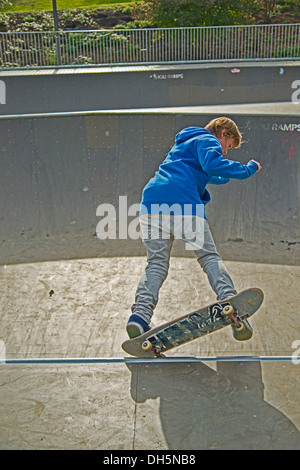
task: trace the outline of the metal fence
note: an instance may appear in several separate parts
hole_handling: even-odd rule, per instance
[[[1,69],[10,68],[28,68],[62,66],[70,67],[86,65],[139,64],[145,63],[150,64],[243,60],[249,60],[300,59],[300,24],[283,24],[281,25],[221,26],[213,27],[129,29],[45,32],[8,32],[0,33],[0,65]]]

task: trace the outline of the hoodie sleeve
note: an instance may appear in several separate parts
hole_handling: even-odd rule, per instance
[[[214,176],[209,180],[208,184],[219,185],[225,184],[229,182],[231,180],[228,178],[226,178]]]
[[[242,180],[250,177],[258,170],[258,166],[254,161],[250,161],[245,165],[238,162],[223,158],[222,154],[221,145],[205,145],[201,142],[198,142],[197,147],[198,159],[204,171],[211,176],[218,176],[224,178],[232,178]]]

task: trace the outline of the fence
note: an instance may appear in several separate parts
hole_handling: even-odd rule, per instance
[[[13,68],[66,66],[128,64],[148,64],[219,61],[244,60],[300,59],[300,24],[284,24],[282,25],[219,26],[215,27],[130,29],[45,32],[8,32],[0,33],[0,68]]]

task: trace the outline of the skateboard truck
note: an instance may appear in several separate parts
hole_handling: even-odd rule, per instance
[[[150,351],[150,350],[158,357],[165,357],[161,352],[162,348],[159,346],[153,346],[153,345],[150,340],[145,340],[142,344],[142,350],[145,351]]]
[[[235,325],[237,331],[244,331],[245,327],[238,319],[237,315],[234,311],[233,307],[231,305],[227,305],[223,308],[223,312],[227,320],[228,321]]]
[[[247,340],[251,338],[253,334],[253,331],[250,325],[247,321],[240,320],[238,316],[235,312],[233,307],[230,304],[223,307],[223,314],[225,315],[226,319],[231,325],[233,329],[233,334],[235,339],[242,341]]]

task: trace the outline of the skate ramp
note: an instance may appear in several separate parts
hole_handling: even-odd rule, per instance
[[[0,372],[0,449],[33,450],[91,450],[146,451],[192,450],[199,459],[197,451],[204,449],[300,449],[299,280],[298,164],[299,156],[299,115],[297,105],[287,103],[212,106],[167,108],[105,111],[66,109],[39,109],[40,114],[19,114],[15,108],[0,117],[2,151],[0,213]],[[172,351],[166,360],[144,362],[125,357],[120,345],[127,338],[125,327],[139,279],[145,267],[144,251],[140,242],[120,234],[118,220],[115,239],[99,240],[96,231],[101,218],[96,212],[100,204],[107,204],[116,209],[116,220],[126,198],[128,208],[139,201],[142,188],[173,143],[176,132],[186,125],[202,125],[217,114],[234,118],[242,130],[246,144],[231,156],[246,162],[252,158],[262,161],[263,170],[251,180],[211,189],[212,201],[208,216],[219,249],[238,291],[255,285],[265,291],[264,303],[251,322],[254,329],[253,340],[243,343],[234,341],[228,328]],[[192,254],[179,245],[174,250],[168,277],[163,286],[153,322],[155,326],[216,300],[205,277]],[[37,104],[26,100],[33,113]],[[128,215],[128,226],[136,216]]]
[[[130,256],[144,253],[137,225],[138,210],[142,189],[173,144],[176,133],[184,127],[192,125],[203,126],[212,118],[222,113],[234,119],[242,131],[245,142],[240,149],[232,151],[230,157],[246,163],[253,158],[261,162],[263,170],[247,181],[232,181],[224,186],[210,188],[212,199],[207,209],[207,216],[219,250],[224,259],[285,264],[299,264],[299,135],[300,124],[297,105],[291,102],[260,105],[239,105],[223,107],[184,108],[128,111],[31,115],[15,117],[1,115],[2,155],[0,213],[0,264],[105,256]],[[187,250],[176,248],[174,254],[187,256]]]

